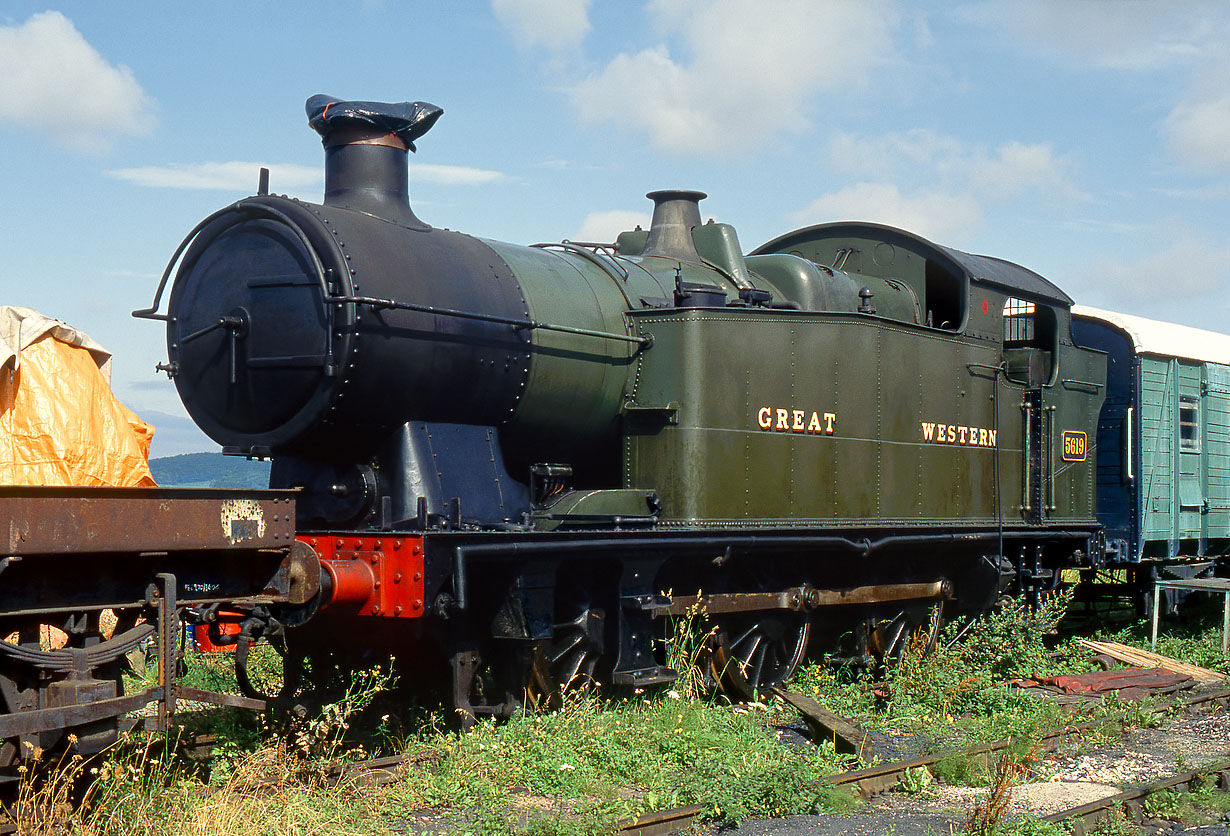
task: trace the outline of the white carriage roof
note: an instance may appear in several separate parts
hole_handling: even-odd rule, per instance
[[[1195,328],[1076,304],[1072,309],[1073,316],[1106,322],[1124,332],[1132,341],[1136,352],[1230,365],[1230,335]]]

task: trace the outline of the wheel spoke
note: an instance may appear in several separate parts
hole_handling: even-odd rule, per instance
[[[743,700],[753,700],[767,687],[780,684],[793,675],[805,655],[810,632],[810,624],[805,615],[770,611],[740,614],[740,632],[731,640],[732,629],[717,630],[711,667],[715,680],[728,695]],[[741,619],[752,619],[749,623]]]
[[[730,648],[737,652],[749,639],[753,639],[757,645],[761,639],[759,634],[760,628],[760,623],[754,623],[735,639],[729,643]]]
[[[756,686],[761,682],[764,669],[764,665],[767,653],[767,647],[762,644],[759,648],[755,658],[756,660],[753,666],[753,671],[752,675],[749,679],[750,683]]]
[[[593,671],[602,652],[603,612],[583,602],[571,603],[576,615],[567,614],[553,625],[551,638],[541,643],[538,649],[538,662],[534,664],[535,678],[526,688],[527,703],[538,707],[557,708],[562,705],[564,692],[572,690],[584,690],[593,684]]]
[[[881,665],[888,665],[899,661],[911,643],[915,634],[919,634],[922,642],[921,651],[924,655],[932,650],[938,638],[942,624],[942,602],[909,606],[901,610],[893,618],[884,620],[875,626],[869,638],[869,647]]]
[[[740,642],[733,643],[731,649],[733,654],[738,658],[745,661],[750,660],[765,641],[763,636],[758,632],[745,634],[745,640]]]
[[[553,666],[578,649],[586,642],[586,636],[582,633],[576,633],[566,637],[561,645],[553,647],[549,660]]]

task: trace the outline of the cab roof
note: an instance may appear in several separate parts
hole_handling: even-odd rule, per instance
[[[944,265],[952,272],[974,282],[996,286],[1026,298],[1070,307],[1074,301],[1055,284],[1029,269],[1003,259],[967,253],[937,244],[915,234],[891,226],[859,221],[844,221],[805,227],[783,235],[757,248],[752,254],[782,252],[809,242],[847,237],[881,242],[904,248],[923,258]]]

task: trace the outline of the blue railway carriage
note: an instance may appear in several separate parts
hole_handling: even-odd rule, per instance
[[[1073,312],[1073,334],[1077,344],[1106,351],[1108,358],[1107,392],[1097,431],[1097,515],[1106,527],[1107,564],[1150,566],[1154,577],[1163,566],[1172,574],[1187,576],[1212,569],[1216,560],[1230,555],[1230,336],[1077,305]]]

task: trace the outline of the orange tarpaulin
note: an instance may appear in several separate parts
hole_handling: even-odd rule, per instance
[[[153,428],[116,400],[105,376],[110,356],[87,336],[26,308],[0,307],[0,484],[75,486],[154,486],[147,459]]]

